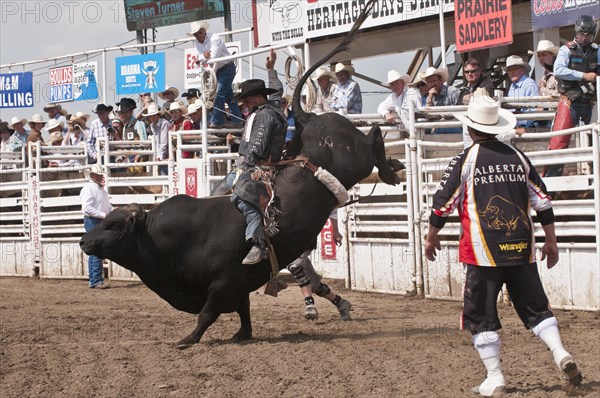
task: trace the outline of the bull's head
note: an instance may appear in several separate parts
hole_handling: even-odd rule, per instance
[[[80,246],[86,254],[103,258],[107,258],[118,262],[129,257],[135,250],[135,244],[132,244],[132,240],[145,223],[146,214],[143,208],[137,204],[131,204],[124,208],[117,209],[110,213],[103,221],[90,231],[84,235],[80,241]]]

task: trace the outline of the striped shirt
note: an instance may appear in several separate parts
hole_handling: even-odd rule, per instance
[[[93,162],[97,161],[97,154],[96,145],[97,139],[102,138],[108,136],[108,128],[112,127],[110,119],[107,124],[103,124],[100,119],[95,119],[97,120],[92,121],[89,132],[88,137],[86,141],[88,156]]]

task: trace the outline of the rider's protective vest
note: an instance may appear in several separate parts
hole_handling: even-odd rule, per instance
[[[598,73],[600,67],[597,62],[598,52],[598,45],[593,42],[587,52],[584,52],[581,46],[574,41],[572,41],[566,44],[566,45],[570,52],[568,67],[570,69],[585,73],[590,72],[594,72]],[[559,93],[565,94],[569,91],[577,88],[588,82],[582,81],[571,81],[556,78],[559,82],[558,89]],[[581,98],[586,101],[596,96],[595,92],[588,92]]]

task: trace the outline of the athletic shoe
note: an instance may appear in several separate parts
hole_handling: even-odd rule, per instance
[[[567,356],[561,360],[560,365],[560,370],[563,377],[568,381],[570,385],[575,387],[580,386],[583,378],[581,371],[571,356]]]
[[[306,305],[306,306],[304,315],[306,319],[311,320],[317,320],[318,318],[318,312],[315,305],[314,304],[313,304]]]

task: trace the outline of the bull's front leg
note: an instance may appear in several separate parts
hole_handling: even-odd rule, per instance
[[[222,304],[226,302],[227,297],[218,289],[217,290],[210,292],[204,305],[198,317],[198,322],[196,327],[192,333],[177,343],[177,348],[181,349],[185,349],[199,342],[201,338],[208,328],[217,320],[221,313],[223,313]]]
[[[243,297],[236,312],[237,312],[240,318],[240,328],[237,333],[235,333],[232,339],[237,342],[253,338],[252,337],[252,330],[250,314],[250,305],[249,294],[243,295]]]

